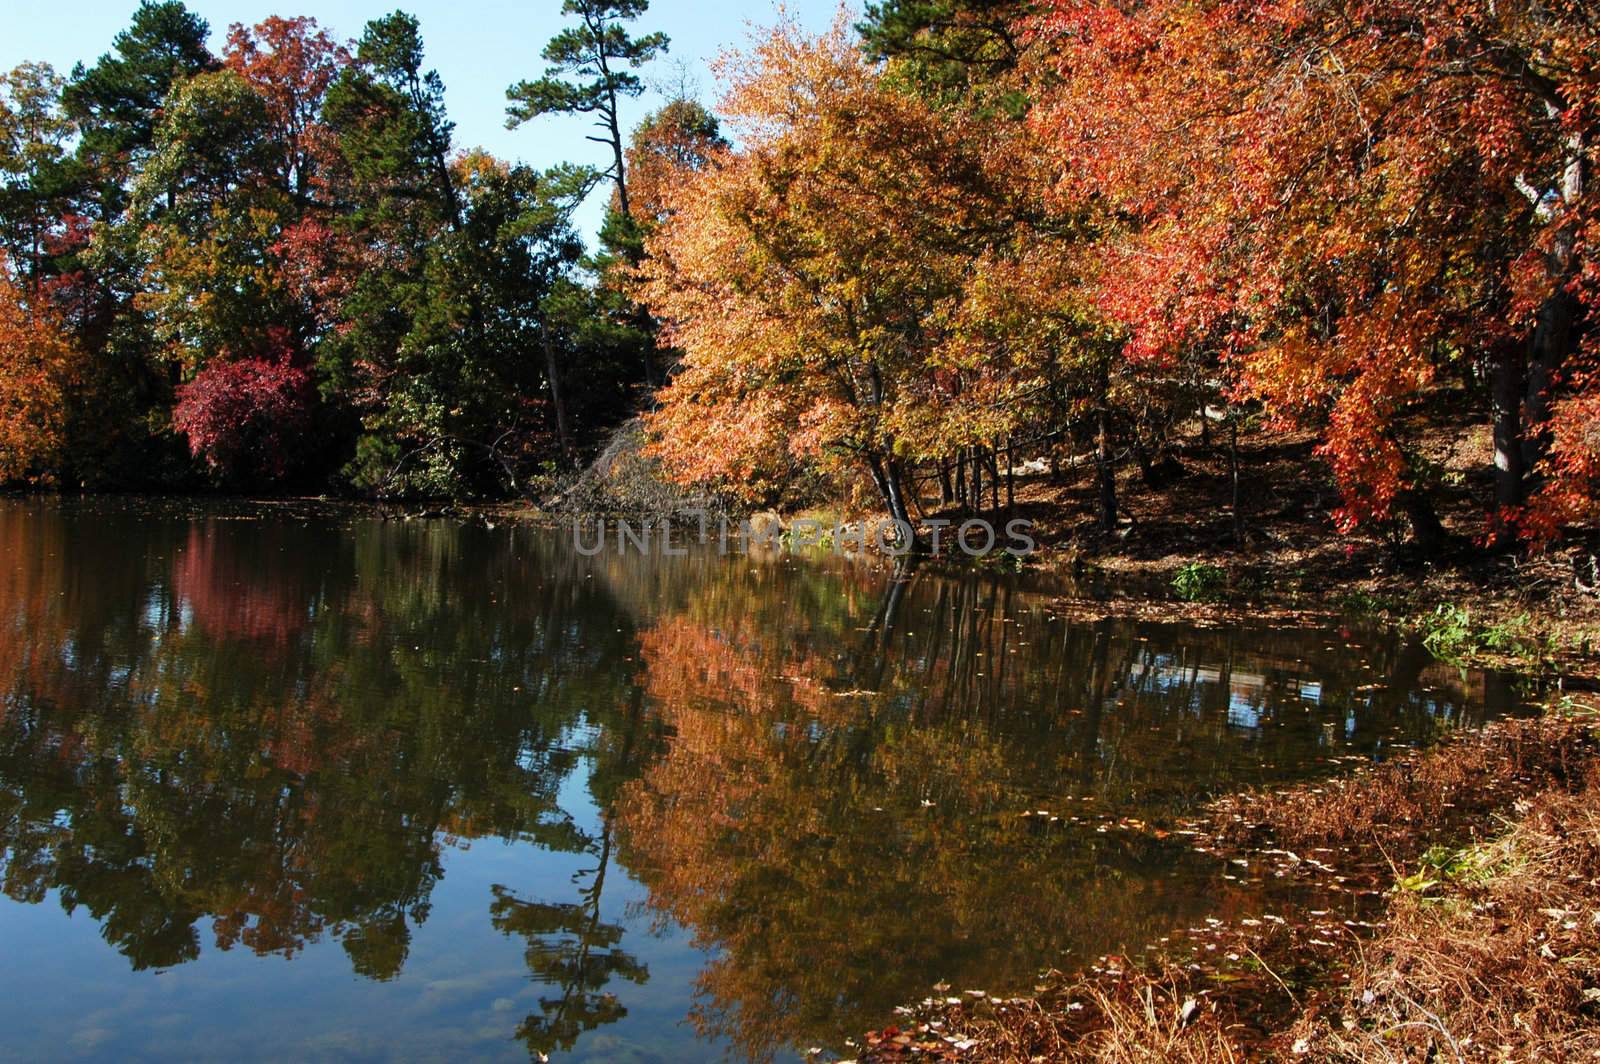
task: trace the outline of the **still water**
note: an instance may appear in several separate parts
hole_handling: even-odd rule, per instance
[[[1176,813],[1221,790],[1304,777],[1515,708],[1507,683],[1434,665],[1415,644],[1346,632],[1062,620],[1045,592],[1016,577],[911,575],[829,558],[579,556],[567,532],[264,507],[11,499],[0,510],[0,1059],[568,1060],[625,1062],[795,1058],[812,1046],[834,1052],[942,979],[958,989],[1026,990],[1039,970],[1140,948],[1177,926],[1258,904],[1267,885],[1236,877],[1174,835],[1126,828]]]

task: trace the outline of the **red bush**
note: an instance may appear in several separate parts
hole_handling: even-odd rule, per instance
[[[173,417],[175,427],[188,436],[191,453],[228,478],[255,481],[280,479],[289,471],[309,425],[313,392],[310,374],[285,360],[247,359],[214,362],[202,369],[193,381],[179,387]]]

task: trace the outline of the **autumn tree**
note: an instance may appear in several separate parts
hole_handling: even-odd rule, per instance
[[[135,186],[130,225],[139,226],[138,244],[147,262],[138,304],[153,315],[156,333],[170,356],[192,374],[213,358],[250,355],[268,346],[268,332],[293,323],[286,290],[270,250],[292,219],[292,204],[274,178],[284,148],[276,138],[266,101],[243,76],[230,69],[193,77],[175,91],[157,133],[150,161]]]
[[[328,89],[352,59],[344,47],[335,42],[312,18],[302,17],[288,19],[273,16],[253,27],[231,25],[223,62],[244,77],[264,99],[275,137],[284,152],[278,175],[283,188],[304,204],[315,195],[326,195],[333,150],[332,137],[321,116]]]
[[[62,90],[62,111],[78,132],[59,195],[52,204],[56,224],[46,251],[56,275],[54,298],[70,311],[73,327],[89,362],[80,405],[71,418],[68,452],[74,480],[90,486],[149,486],[180,481],[187,468],[170,433],[163,431],[174,384],[173,364],[162,357],[148,314],[137,305],[147,257],[139,250],[140,225],[124,224],[138,175],[148,162],[167,98],[185,79],[218,67],[206,46],[208,25],[176,0],[146,0],[138,5],[127,28],[117,34],[111,49],[92,64],[75,66]]]
[[[1004,142],[1018,153],[990,163],[991,173],[1015,194],[1018,210],[995,241],[971,257],[960,289],[940,309],[936,321],[943,336],[931,359],[937,386],[904,415],[902,432],[939,468],[942,501],[982,512],[986,503],[998,511],[1000,491],[1012,492],[1010,470],[1019,455],[1047,451],[1059,441],[1083,443],[1095,456],[1098,523],[1103,532],[1115,529],[1120,507],[1116,484],[1117,453],[1125,440],[1140,445],[1129,409],[1142,397],[1153,397],[1157,390],[1127,370],[1117,329],[1099,313],[1092,296],[1095,273],[1089,228],[1080,217],[1053,214],[1034,194],[1041,179],[1024,130],[1010,128]]]
[[[643,292],[652,312],[664,322],[664,341],[684,351],[682,367],[651,421],[669,465],[682,479],[715,483],[754,499],[779,489],[798,463],[867,473],[888,516],[910,523],[906,465],[919,446],[901,428],[940,383],[930,359],[939,342],[935,313],[959,293],[961,273],[972,252],[968,231],[982,230],[989,203],[978,195],[981,139],[976,130],[884,85],[842,25],[814,40],[782,25],[730,70],[731,87],[720,108],[737,132],[741,149],[720,153],[704,171],[685,173],[668,199],[669,214],[648,246]]]
[[[248,487],[269,486],[289,473],[305,449],[315,397],[311,375],[289,350],[265,351],[237,360],[212,362],[199,370],[194,379],[178,387],[173,412],[173,427],[186,436],[192,453],[229,483]]]
[[[1527,463],[1548,431],[1561,368],[1584,346],[1580,306],[1587,251],[1581,236],[1593,203],[1582,192],[1595,134],[1584,101],[1593,99],[1593,26],[1580,5],[1375,3],[1124,4],[1048,3],[1035,29],[1047,38],[1035,121],[1053,142],[1062,198],[1106,207],[1117,225],[1104,244],[1100,306],[1128,331],[1127,358],[1157,364],[1193,352],[1212,352],[1227,370],[1237,396],[1260,399],[1275,422],[1315,425],[1344,498],[1343,526],[1404,512],[1418,538],[1431,543],[1443,533],[1428,499],[1428,475],[1416,445],[1414,416],[1443,373],[1463,375],[1492,397],[1498,506],[1513,507],[1525,498]]]
[[[961,0],[887,0],[869,4],[857,29],[867,54],[886,62],[885,80],[934,108],[958,111],[984,131],[988,144],[981,172],[983,185],[968,192],[990,200],[991,225],[971,239],[969,272],[960,301],[943,313],[951,341],[940,357],[946,382],[924,412],[917,436],[934,460],[940,505],[976,510],[1001,507],[1001,485],[1010,510],[1016,462],[1036,455],[1092,452],[1096,471],[1098,524],[1106,532],[1116,527],[1121,508],[1115,479],[1122,456],[1134,455],[1148,484],[1157,488],[1180,470],[1166,446],[1175,423],[1200,405],[1193,367],[1141,368],[1122,358],[1118,330],[1099,315],[1091,290],[1098,263],[1093,245],[1113,219],[1095,203],[1052,197],[1053,155],[1024,118],[1042,93],[1025,75],[1040,38],[1031,20],[1038,5],[1030,2],[972,3]]]
[[[4,257],[0,255],[0,484],[26,480],[50,479],[57,470],[62,452],[68,395],[82,374],[83,358],[68,329],[36,285],[29,291],[14,277]]]

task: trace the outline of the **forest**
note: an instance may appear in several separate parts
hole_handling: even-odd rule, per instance
[[[558,493],[625,425],[642,424],[648,453],[670,480],[751,508],[838,501],[912,523],[931,506],[981,511],[1012,491],[1015,471],[1083,458],[1093,473],[1093,520],[1114,530],[1133,467],[1152,490],[1182,479],[1179,438],[1309,433],[1340,532],[1383,526],[1429,547],[1446,535],[1437,500],[1460,477],[1419,441],[1443,411],[1481,442],[1469,486],[1485,546],[1548,543],[1594,521],[1600,458],[1594,169],[1600,136],[1600,14],[1584,0],[882,0],[815,36],[784,18],[719,63],[714,106],[684,95],[630,126],[643,70],[670,47],[642,0],[563,0],[566,26],[507,95],[507,123],[564,115],[608,147],[609,166],[515,163],[458,145],[417,19],[396,11],[345,42],[309,16],[230,26],[219,55],[207,46],[211,27],[176,0],[144,0],[104,54],[67,72],[25,62],[0,83],[0,483],[42,489],[538,501]],[[589,196],[609,197],[598,239],[585,247],[572,213]]]

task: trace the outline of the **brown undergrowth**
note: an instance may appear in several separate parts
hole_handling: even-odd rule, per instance
[[[903,1024],[870,1034],[861,1045],[863,1061],[931,1059],[1009,1062],[1212,1062],[1250,1060],[1547,1061],[1600,1059],[1600,749],[1593,712],[1553,712],[1539,719],[1500,722],[1410,758],[1367,769],[1345,780],[1223,799],[1202,819],[1179,828],[1224,862],[1269,865],[1278,877],[1299,882],[1302,904],[1288,913],[1177,931],[1143,964],[1110,956],[1074,976],[1050,973],[1025,997],[949,996],[947,987],[904,1014]]]
[[[1464,833],[1485,827],[1485,818],[1527,795],[1550,788],[1565,788],[1584,777],[1595,756],[1595,741],[1588,721],[1581,717],[1555,714],[1529,719],[1498,721],[1420,753],[1359,771],[1348,778],[1272,792],[1251,792],[1222,799],[1214,805],[1210,828],[1221,841],[1241,846],[1274,839],[1280,846],[1322,849],[1359,845],[1388,862],[1411,859],[1446,832]]]
[[[1499,839],[1437,857],[1425,880],[1412,879],[1393,901],[1389,926],[1363,952],[1345,994],[1300,1017],[1285,1037],[1290,1053],[1321,1060],[1376,1061],[1440,1060],[1553,1062],[1600,1059],[1600,771],[1591,771],[1587,787],[1575,794],[1551,790],[1525,802],[1514,825]]]

